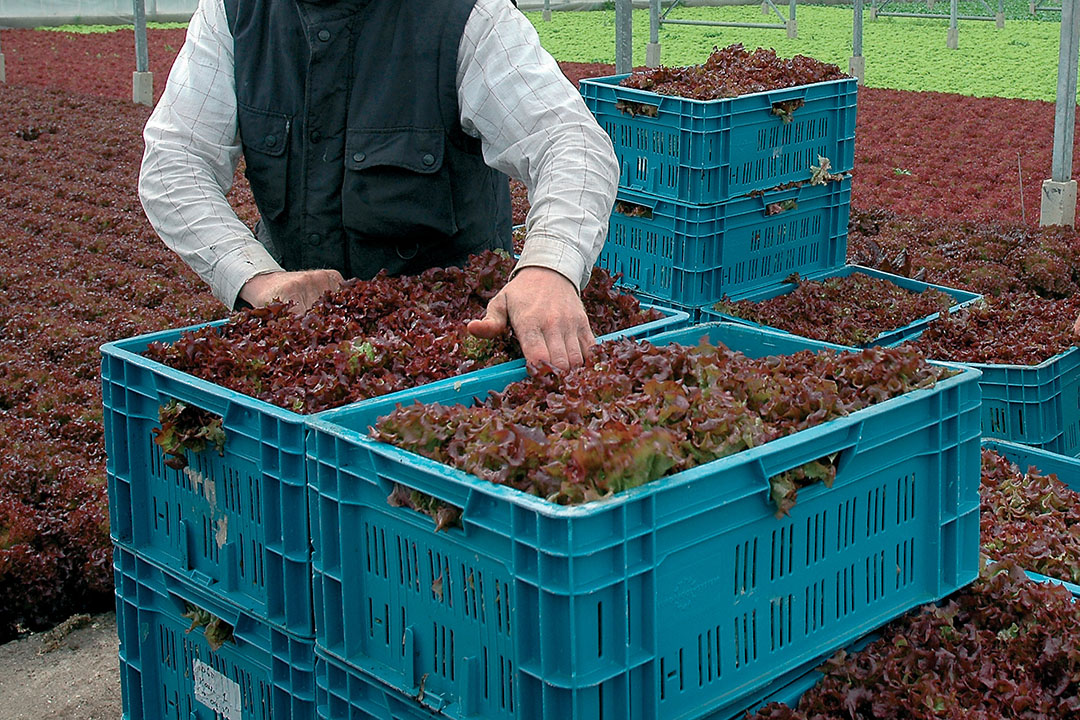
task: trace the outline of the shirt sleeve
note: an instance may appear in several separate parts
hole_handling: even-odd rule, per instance
[[[517,267],[540,266],[554,269],[573,281],[579,290],[587,283],[593,263],[603,247],[618,184],[619,168],[612,144],[554,58],[542,48],[534,26],[507,0],[477,0],[465,27],[458,58],[458,90],[462,126],[467,133],[480,139],[486,164],[525,183],[531,207],[526,220],[526,243]]]
[[[166,245],[174,251],[210,286],[214,295],[232,309],[242,286],[253,276],[282,269],[239,218],[226,199],[242,152],[238,131],[233,62],[233,41],[227,24],[223,0],[201,0],[188,26],[185,42],[173,65],[164,92],[144,129],[145,150],[139,178],[139,196],[150,223]]]

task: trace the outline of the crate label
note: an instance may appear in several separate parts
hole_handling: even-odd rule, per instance
[[[196,659],[193,663],[194,691],[195,699],[220,715],[223,720],[242,720],[242,702],[240,685],[212,667]]]

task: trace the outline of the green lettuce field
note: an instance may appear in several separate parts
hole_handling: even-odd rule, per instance
[[[960,21],[958,50],[946,49],[947,19],[883,17],[864,21],[863,54],[866,59],[866,84],[872,87],[956,93],[970,96],[1055,100],[1060,22],[1010,18],[1027,13],[1027,3],[1010,2],[1004,29],[997,29],[992,21]],[[802,6],[797,7],[798,39],[788,39],[784,30],[673,25],[661,27],[660,38],[663,65],[680,65],[701,63],[713,47],[739,42],[749,47],[773,47],[781,55],[806,54],[846,69],[851,55],[853,16],[851,7]],[[538,29],[544,47],[560,61],[614,63],[614,10],[586,12],[555,12],[550,23],[542,22],[540,12],[526,14]],[[775,15],[767,19],[756,6],[677,8],[669,18],[742,22],[779,22]],[[647,10],[634,10],[633,64],[643,66],[649,33],[649,18]],[[937,2],[935,12],[948,12],[948,3]],[[965,3],[961,11],[975,12],[975,3]],[[926,5],[892,6],[907,11]],[[1041,14],[1047,20],[1057,17]]]

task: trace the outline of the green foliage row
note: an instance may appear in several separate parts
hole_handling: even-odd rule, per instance
[[[34,28],[38,30],[84,34],[105,33],[132,29],[134,25],[78,24],[68,24],[55,26],[45,26]],[[148,29],[178,29],[187,27],[187,22],[147,22]]]
[[[880,17],[876,20],[864,19],[863,48],[867,86],[922,91],[936,91],[983,97],[990,96],[1055,101],[1060,23],[1037,20],[1008,20],[1008,13],[1004,29],[997,29],[993,21],[959,21],[959,49],[946,49],[948,19]],[[781,55],[805,54],[847,68],[852,53],[853,15],[851,7],[799,6],[796,13],[798,39],[788,39],[783,29],[673,25],[665,25],[660,28],[661,62],[669,66],[702,63],[714,47],[740,42],[749,47],[772,47]],[[614,63],[614,11],[555,12],[551,22],[543,23],[539,12],[525,13],[537,28],[544,47],[560,61]],[[748,23],[779,22],[778,16],[765,17],[758,5],[717,7],[678,7],[668,18]],[[633,11],[633,64],[643,66],[649,34],[648,10]],[[948,12],[948,2],[937,2],[935,12]],[[1018,14],[1016,0],[1010,0],[1010,14]],[[786,16],[787,3],[776,3]],[[996,10],[997,0],[988,0]]]

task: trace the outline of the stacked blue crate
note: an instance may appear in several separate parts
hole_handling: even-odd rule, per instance
[[[366,429],[402,399],[385,398],[312,418],[308,448],[317,642],[316,698],[319,719],[431,717],[567,720],[619,717],[653,720],[736,716],[782,676],[796,677],[824,656],[918,604],[934,601],[973,580],[978,571],[978,372],[965,370],[933,387],[592,504],[564,508],[368,439]],[[789,335],[732,324],[717,324],[658,335],[651,342],[695,344],[702,335],[757,357],[825,346]],[[791,517],[778,519],[769,501],[768,477],[835,452],[839,468],[834,486],[803,489]],[[464,404],[524,375],[520,369],[496,369],[455,384],[416,390],[409,401]],[[386,502],[396,484],[462,508],[462,527],[436,533],[430,517]]]
[[[845,261],[855,135],[856,81],[850,78],[709,101],[687,99],[619,86],[622,76],[581,80],[581,91],[588,106],[611,139],[620,164],[620,185],[606,243],[597,264],[623,276],[623,283],[644,298],[688,311],[696,321],[699,311],[726,296],[778,283],[794,271],[804,274],[841,267]],[[825,158],[834,177],[818,185],[809,182]]]
[[[230,618],[243,618],[279,645],[300,649],[297,672],[313,674],[315,633],[311,581],[311,538],[307,508],[306,417],[168,367],[143,356],[150,343],[170,344],[193,327],[159,332],[106,344],[102,348],[102,386],[111,536],[117,552],[117,605],[122,643],[120,656],[125,688],[125,720],[146,720],[177,716],[175,709],[182,706],[184,718],[232,717],[232,709],[212,715],[213,700],[199,694],[194,662],[204,678],[213,676],[204,665],[225,676],[244,663],[267,664],[277,672],[286,672],[289,658],[280,656],[269,641],[213,650],[207,645],[193,646],[202,630],[177,634],[177,597],[207,599],[191,605],[209,613],[211,605]],[[171,467],[155,439],[162,408],[176,401],[220,417],[226,441],[220,453],[212,447],[185,453],[185,468]],[[242,718],[314,717],[312,692],[303,703],[286,706],[283,694],[248,688],[250,673],[237,671],[231,680],[244,688]],[[687,314],[660,307],[662,318],[603,337],[647,336],[686,325]],[[249,691],[261,693],[256,714],[249,714]],[[173,614],[160,609],[170,602]],[[222,686],[234,687],[214,675]],[[162,590],[167,578],[170,595]],[[524,367],[521,360],[508,367]]]

